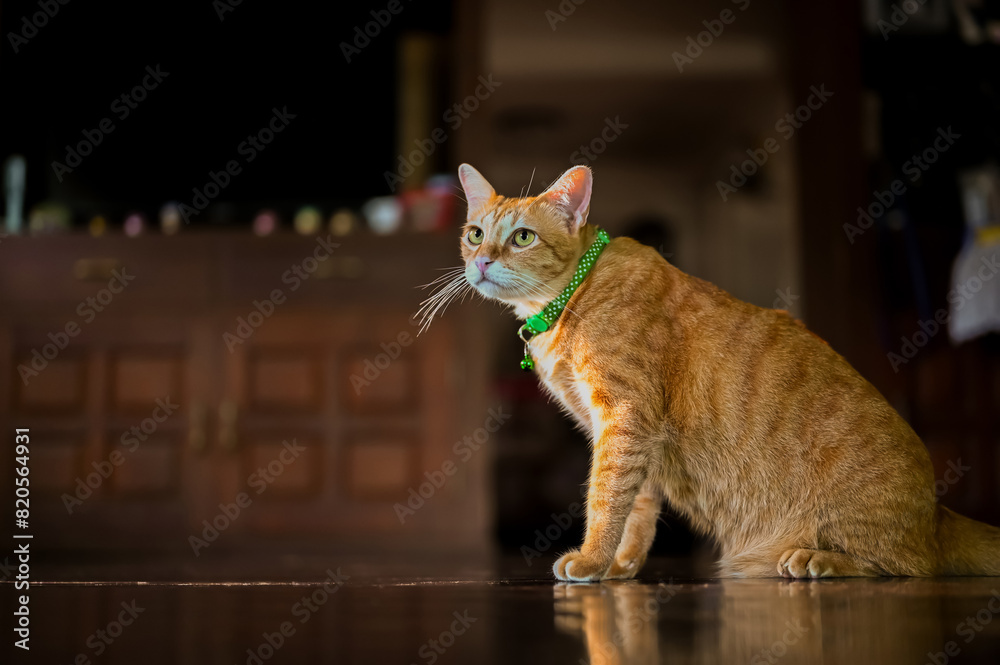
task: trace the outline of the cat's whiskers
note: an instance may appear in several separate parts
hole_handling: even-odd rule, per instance
[[[539,296],[543,298],[542,307],[558,295],[555,289],[532,275],[523,274],[519,274],[514,276],[524,281],[523,286],[533,288],[535,295]],[[564,310],[575,316],[580,317],[577,313],[567,305]]]
[[[542,285],[533,284],[522,277],[518,277],[515,281],[521,295],[536,297],[544,299],[550,299],[553,297]]]
[[[537,204],[543,200],[543,197],[539,196],[532,199],[526,203],[520,211],[520,215],[522,218],[526,216],[529,211]]]
[[[520,198],[524,198],[526,194],[530,195],[530,189],[533,179],[535,173],[535,169],[533,169],[531,176],[528,183],[527,187],[523,188],[520,193]]]
[[[453,193],[453,195],[461,200],[467,204],[467,200],[466,198],[464,189],[457,185],[452,185],[452,187],[461,193]]]
[[[465,268],[463,265],[458,267],[442,268],[438,269],[441,270],[448,271],[428,283],[420,286],[417,288],[426,289],[445,281],[453,280],[457,274],[464,274]]]
[[[443,314],[449,304],[460,296],[464,299],[471,287],[465,279],[465,266],[448,269],[445,274],[422,287],[427,288],[436,285],[436,290],[427,298],[420,303],[420,307],[414,316],[420,316],[421,326],[418,335],[423,333],[439,313]]]
[[[513,275],[512,280],[514,283],[514,287],[520,291],[522,295],[534,299],[536,298],[543,302],[548,301],[554,298],[556,294],[551,288],[544,284],[537,281],[533,283],[529,281],[530,277],[523,275]]]
[[[441,294],[434,300],[425,303],[417,313],[420,317],[421,325],[418,335],[426,331],[438,314],[443,314],[447,307],[461,292],[460,288],[457,288]]]

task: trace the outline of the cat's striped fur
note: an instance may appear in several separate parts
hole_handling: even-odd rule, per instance
[[[530,347],[541,382],[591,437],[593,449],[584,544],[555,562],[556,578],[577,581],[632,577],[641,569],[652,542],[661,502],[664,498],[720,544],[720,573],[736,576],[1000,575],[1000,529],[967,519],[937,504],[932,467],[922,441],[877,391],[831,348],[785,312],[755,307],[673,267],[654,250],[623,237],[611,241],[552,329],[531,339]],[[485,295],[512,305],[521,319],[538,311],[565,286],[596,231],[587,223],[593,175],[586,167],[573,167],[540,197],[500,197],[476,170],[465,164],[458,171],[470,206],[462,243],[466,281]],[[511,239],[522,228],[536,234],[525,248]],[[483,232],[480,244],[469,239],[475,228]]]

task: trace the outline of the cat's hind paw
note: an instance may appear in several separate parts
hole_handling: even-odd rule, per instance
[[[646,554],[642,554],[635,556],[624,556],[618,555],[606,575],[605,579],[630,579],[635,577],[646,561]]]
[[[780,559],[778,565],[778,571],[781,576],[788,578],[815,578],[832,575],[833,571],[826,566],[821,566],[821,552],[815,550],[801,549],[793,549],[785,552]]]
[[[781,557],[778,564],[778,573],[787,578],[859,577],[876,576],[883,574],[874,565],[863,562],[845,553],[823,550],[799,549],[788,549]]]

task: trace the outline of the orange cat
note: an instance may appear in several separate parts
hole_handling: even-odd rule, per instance
[[[724,575],[806,577],[900,575],[1000,575],[1000,529],[965,518],[936,503],[932,465],[923,443],[885,399],[836,352],[783,311],[765,309],[737,300],[711,284],[680,272],[652,249],[620,237],[603,249],[554,322],[527,342],[528,359],[547,389],[591,436],[593,449],[584,544],[556,561],[553,572],[560,580],[583,581],[633,577],[643,565],[654,537],[657,517],[664,498],[690,519],[696,529],[717,539],[721,550],[720,572]],[[469,164],[458,170],[468,203],[468,221],[463,230],[462,253],[466,266],[427,304],[427,324],[442,304],[469,287],[512,306],[521,320],[535,315],[572,283],[578,264],[599,235],[587,222],[593,178],[588,167],[572,167],[541,196],[505,199]],[[530,319],[531,327],[547,327]]]

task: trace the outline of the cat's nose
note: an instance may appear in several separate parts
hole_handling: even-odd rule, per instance
[[[474,263],[479,270],[484,277],[488,268],[493,262],[493,261],[485,257],[477,257],[474,261]]]

